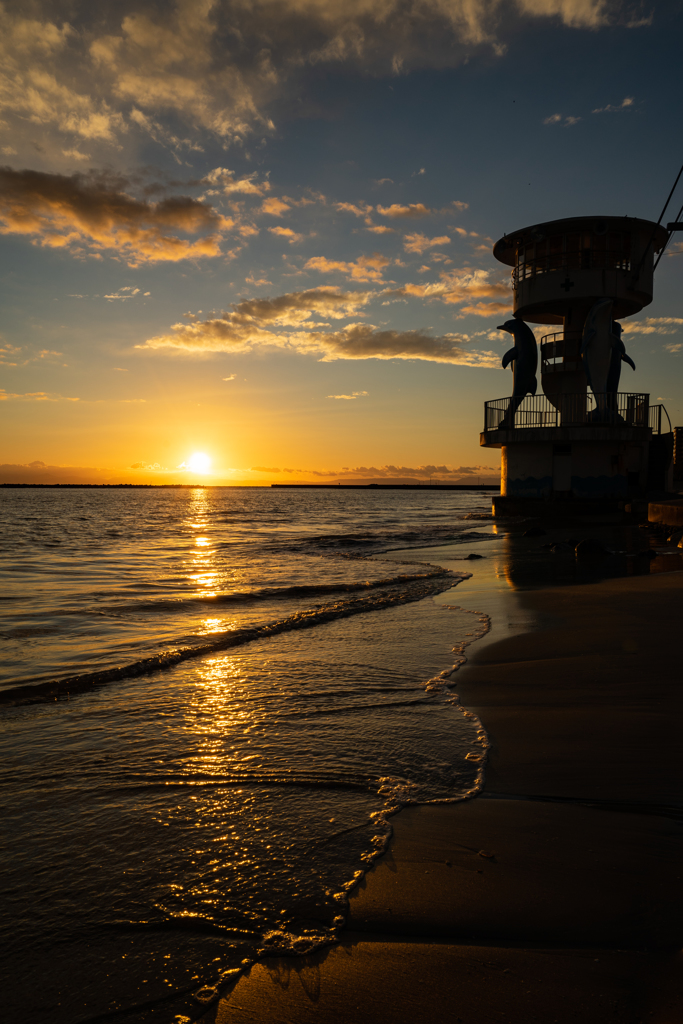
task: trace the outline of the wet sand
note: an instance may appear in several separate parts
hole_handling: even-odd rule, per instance
[[[462,703],[480,716],[492,745],[483,794],[468,803],[409,807],[395,817],[392,846],[355,891],[342,944],[309,957],[266,960],[256,965],[202,1019],[216,1024],[336,1022],[460,1022],[464,1024],[599,1022],[673,1024],[683,1018],[683,748],[681,741],[683,656],[683,572],[522,593],[514,598],[537,629],[471,649],[470,663],[458,673],[457,687]]]

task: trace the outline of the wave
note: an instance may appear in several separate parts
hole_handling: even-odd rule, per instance
[[[182,596],[175,598],[165,598],[148,601],[143,600],[127,603],[118,603],[107,605],[97,605],[96,614],[132,612],[136,614],[185,611],[196,605],[203,608],[263,601],[282,600],[359,592],[384,588],[433,577],[434,569],[422,572],[410,574],[406,573],[375,580],[365,580],[350,582],[307,584],[298,584],[282,587],[264,587],[235,591],[223,594]],[[82,609],[68,609],[58,614],[67,615],[83,615]]]
[[[227,649],[242,646],[252,641],[299,629],[306,629],[355,615],[420,600],[449,589],[472,574],[464,572],[458,573],[435,567],[431,571],[390,579],[391,590],[377,591],[373,586],[363,587],[374,591],[367,595],[352,597],[350,600],[299,611],[287,617],[263,625],[214,634],[210,642],[168,651],[121,666],[40,682],[11,687],[0,692],[0,704],[18,705],[52,700],[87,691],[95,687],[117,681],[146,675],[164,669],[171,668],[189,659],[213,654]]]

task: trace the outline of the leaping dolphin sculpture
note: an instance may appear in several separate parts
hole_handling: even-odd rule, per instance
[[[616,321],[612,321],[612,347],[609,371],[607,378],[607,406],[612,420],[624,422],[618,410],[618,391],[622,362],[626,362],[635,370],[635,365],[632,359],[626,354],[624,343],[621,338],[622,330],[621,324]]]
[[[622,360],[628,362],[635,370],[635,363],[626,355],[624,343],[621,339],[621,326],[612,319],[613,301],[607,297],[596,302],[589,312],[584,328],[581,352],[585,373],[596,400],[596,409],[593,415],[596,420],[608,419],[618,415],[616,397],[620,377]]]
[[[622,361],[628,363],[634,371],[636,367],[632,359],[626,354],[625,347],[622,337],[622,325],[616,321],[612,321],[612,347],[609,371],[607,378],[606,389],[608,393],[617,393],[620,379]]]
[[[517,409],[527,394],[535,395],[537,390],[537,380],[536,375],[538,360],[538,352],[536,339],[531,329],[522,319],[509,319],[497,328],[511,334],[515,342],[514,346],[505,353],[502,360],[503,369],[513,362],[513,392],[508,409],[500,425],[502,427],[514,427],[514,420]]]
[[[581,351],[584,369],[589,383],[599,407],[601,407],[601,397],[607,392],[607,381],[611,363],[613,343],[612,334],[612,313],[613,301],[607,297],[597,301],[590,310],[584,326]]]

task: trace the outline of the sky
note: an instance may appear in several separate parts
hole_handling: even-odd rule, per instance
[[[578,215],[628,215],[656,220],[683,160],[680,54],[683,3],[594,0],[108,0],[0,3],[0,367],[0,482],[235,483],[437,480],[461,483],[498,480],[500,452],[479,447],[485,401],[509,395],[512,375],[500,365],[511,338],[496,327],[512,315],[510,270],[492,258],[492,243],[505,233],[545,220]],[[621,385],[664,403],[675,426],[683,422],[683,242],[672,242],[656,273],[654,302],[625,323],[627,350],[638,367]],[[682,182],[663,222],[683,205]]]

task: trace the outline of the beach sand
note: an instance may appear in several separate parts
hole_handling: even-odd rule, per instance
[[[481,717],[491,742],[484,792],[467,803],[410,807],[395,817],[392,845],[355,890],[341,944],[308,957],[265,960],[254,966],[202,1019],[216,1024],[338,1022],[462,1022],[466,1024],[552,1022],[677,1024],[683,1017],[683,745],[681,738],[683,605],[683,572],[516,594],[516,599],[538,628],[470,649],[470,661],[456,676],[461,703]]]

